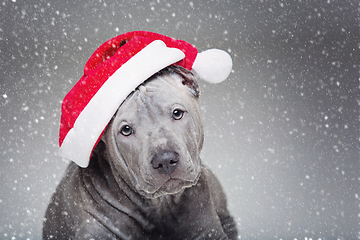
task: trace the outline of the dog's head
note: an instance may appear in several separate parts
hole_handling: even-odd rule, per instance
[[[192,73],[185,69],[179,67],[171,66],[157,73],[136,89],[122,104],[109,124],[103,135],[102,140],[105,144],[104,156],[111,166],[115,178],[122,178],[136,191],[148,198],[154,198],[164,195],[177,193],[195,184],[199,177],[201,168],[199,155],[203,144],[203,129],[198,108],[199,91],[197,83]]]

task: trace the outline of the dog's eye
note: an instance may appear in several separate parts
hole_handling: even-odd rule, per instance
[[[183,117],[184,113],[184,111],[177,109],[176,108],[173,112],[173,119],[178,120],[179,120]]]
[[[120,132],[121,132],[122,135],[127,136],[131,135],[133,132],[132,128],[130,126],[126,125],[122,127]]]

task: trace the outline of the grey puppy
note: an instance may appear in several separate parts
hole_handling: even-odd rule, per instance
[[[107,127],[100,141],[94,151],[88,168],[81,168],[72,162],[52,198],[46,213],[43,229],[43,239],[237,239],[236,224],[227,209],[226,197],[217,179],[201,162],[199,155],[203,145],[203,129],[198,108],[199,91],[197,83],[191,72],[180,67],[171,66],[157,73],[136,89],[122,104]]]

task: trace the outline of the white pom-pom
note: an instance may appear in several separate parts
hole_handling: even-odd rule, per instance
[[[193,71],[203,80],[212,83],[219,83],[225,80],[229,75],[232,69],[232,59],[230,55],[226,52],[222,50],[216,49],[210,49],[203,52],[197,54],[197,56],[192,67]]]

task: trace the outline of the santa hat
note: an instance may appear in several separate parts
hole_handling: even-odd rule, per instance
[[[177,65],[193,71],[203,80],[213,83],[217,83],[226,79],[232,70],[232,60],[227,52],[216,49],[212,49],[199,53],[195,47],[184,41],[175,39],[155,33],[143,31],[135,31],[120,35],[102,44],[92,55],[84,67],[84,74],[63,100],[60,127],[59,142],[60,148],[59,155],[74,162],[81,167],[87,167],[93,150],[97,144],[110,120],[121,104],[132,91],[151,76],[169,65]]]

